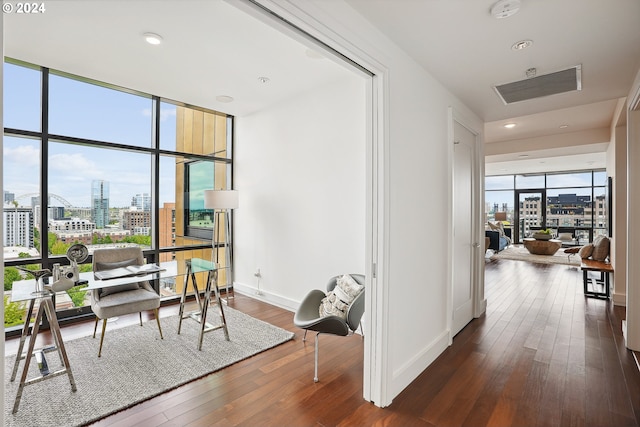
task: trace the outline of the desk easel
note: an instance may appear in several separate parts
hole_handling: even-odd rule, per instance
[[[25,323],[23,328],[11,378],[11,382],[15,380],[20,362],[23,358],[25,361],[12,413],[17,413],[23,392],[25,386],[37,383],[64,374],[68,375],[73,393],[77,390],[75,380],[73,376],[60,330],[52,298],[54,293],[48,290],[37,290],[37,281],[14,282],[12,294],[12,301],[19,301],[30,300]],[[55,347],[49,350],[56,349],[62,363],[62,367],[56,371],[27,380],[30,363],[33,356],[36,339],[40,328],[40,323],[45,313],[50,322],[50,330],[55,342]],[[31,325],[30,321],[35,302],[40,299],[38,310],[32,326],[32,334],[28,333]],[[29,338],[29,344],[26,353],[22,352],[27,338]]]
[[[228,331],[218,287],[216,282],[217,274],[217,264],[200,259],[192,259],[186,261],[186,267],[187,271],[185,275],[183,290],[180,302],[178,332],[180,335],[182,320],[184,318],[191,318],[199,322],[201,326],[199,334],[198,351],[202,348],[203,337],[204,333],[222,328],[224,331],[225,339],[229,341]],[[184,307],[189,279],[191,279],[192,285],[199,310],[184,315]],[[211,301],[211,293],[214,292],[214,302],[218,305],[221,322],[221,324],[216,326],[206,322],[208,309]],[[207,281],[204,292],[204,298],[202,302],[200,301],[196,278],[195,274],[201,272],[207,272]]]

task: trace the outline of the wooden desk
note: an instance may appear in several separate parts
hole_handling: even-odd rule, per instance
[[[606,262],[589,259],[582,259],[581,265],[581,269],[583,272],[583,279],[584,293],[586,296],[598,298],[603,298],[610,299],[610,276],[614,271],[613,267],[610,263]],[[589,281],[588,273],[589,271],[600,272],[600,279],[593,279],[593,286],[589,289]],[[604,287],[603,291],[597,291],[595,287],[600,286]]]

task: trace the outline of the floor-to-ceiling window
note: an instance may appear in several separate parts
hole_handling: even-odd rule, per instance
[[[518,175],[486,176],[485,181],[485,214],[488,221],[494,221],[497,213],[506,213],[505,226],[511,227],[515,242],[519,242],[536,230],[549,228],[556,234],[559,230],[573,233],[577,242],[583,244],[592,241],[595,236],[608,233],[609,216],[606,186],[607,179],[605,170],[589,170],[585,171],[562,172]]]
[[[5,311],[5,330],[11,332],[24,322],[20,305],[10,304],[8,296],[14,281],[29,277],[15,267],[53,268],[54,264],[70,264],[65,252],[71,245],[80,243],[90,248],[130,245],[141,246],[149,263],[195,257],[211,258],[212,223],[205,221],[198,223],[199,234],[190,232],[189,216],[204,218],[213,216],[202,204],[204,189],[231,189],[233,117],[218,112],[196,107],[22,62],[7,60],[4,64],[4,147],[3,168],[4,180],[3,211],[5,276]],[[80,287],[56,295],[56,308],[62,321],[73,316],[90,315],[88,295]],[[165,300],[181,293],[180,284],[155,284]],[[188,181],[186,170],[197,168],[203,174],[199,180]],[[90,257],[80,269],[85,272],[91,269]]]

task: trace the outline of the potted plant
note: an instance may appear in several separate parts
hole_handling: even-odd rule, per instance
[[[533,237],[537,240],[550,240],[552,237],[552,230],[550,229],[544,229],[546,230],[542,230],[536,231],[533,235]]]

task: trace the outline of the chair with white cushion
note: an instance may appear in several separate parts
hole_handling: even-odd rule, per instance
[[[158,310],[160,303],[160,297],[151,286],[147,280],[134,283],[91,290],[91,307],[96,316],[93,338],[95,337],[99,319],[103,319],[102,332],[98,356],[100,358],[108,318],[135,313],[140,313],[140,326],[142,326],[142,311],[154,310],[160,336],[163,339]],[[132,265],[144,265],[144,260],[141,248],[137,247],[125,247],[127,248],[96,249],[93,254],[93,272],[125,267]]]
[[[314,382],[318,382],[318,365],[319,337],[320,333],[344,336],[353,334],[359,328],[365,305],[365,295],[364,290],[365,276],[360,274],[351,274],[332,277],[326,287],[328,294],[318,289],[311,290],[303,300],[294,317],[294,324],[306,331],[302,340],[306,342],[306,335],[308,330],[316,331],[315,346],[315,359]]]

